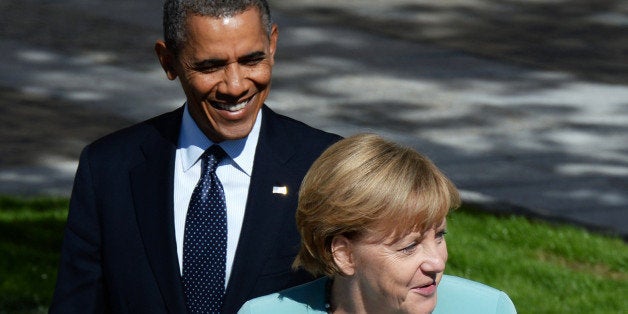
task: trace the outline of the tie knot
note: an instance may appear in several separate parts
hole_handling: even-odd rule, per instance
[[[215,172],[217,166],[223,158],[227,155],[225,151],[218,145],[212,145],[203,153],[202,158],[203,162],[202,165],[203,169],[203,173],[206,173],[208,171]]]

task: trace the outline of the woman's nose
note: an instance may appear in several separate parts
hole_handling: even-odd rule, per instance
[[[426,247],[424,251],[425,253],[425,257],[420,266],[423,271],[428,272],[432,272],[436,273],[444,271],[447,258],[447,252],[446,248],[434,247]]]

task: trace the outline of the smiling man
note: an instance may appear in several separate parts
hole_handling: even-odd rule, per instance
[[[173,51],[172,45],[162,41],[157,42],[155,49],[162,66],[171,80],[178,78],[186,95],[189,113],[204,134],[212,141],[236,140],[248,136],[270,90],[271,76],[278,35],[277,25],[272,25],[269,32],[262,25],[259,9],[251,8],[239,14],[215,18],[209,18],[199,15],[189,15],[185,21],[185,39],[179,51]]]
[[[170,81],[178,79],[186,96],[186,102],[181,108],[106,136],[87,146],[82,152],[72,194],[56,288],[50,313],[207,313],[214,312],[233,313],[248,299],[280,290],[313,279],[304,272],[292,272],[290,266],[298,250],[299,239],[294,220],[297,192],[304,174],[319,154],[339,138],[273,112],[264,103],[269,93],[279,30],[272,22],[267,2],[261,0],[235,1],[167,0],[164,5],[164,40],[156,42],[155,49],[160,63]]]

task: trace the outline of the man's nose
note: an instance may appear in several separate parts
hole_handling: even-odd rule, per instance
[[[224,70],[224,76],[223,81],[220,86],[218,91],[222,94],[237,98],[246,94],[247,90],[246,82],[246,78],[245,74],[240,65],[236,62],[235,62],[228,65]]]

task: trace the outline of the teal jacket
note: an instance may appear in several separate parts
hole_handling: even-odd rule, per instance
[[[457,313],[455,314],[504,314],[517,313],[514,305],[506,293],[483,284],[459,277],[444,275],[438,287],[438,293],[437,304],[432,314]],[[250,300],[243,305],[238,314],[263,314],[267,313],[282,314],[295,314],[308,313],[325,314],[325,284],[328,278],[323,278],[276,293],[260,297]]]

